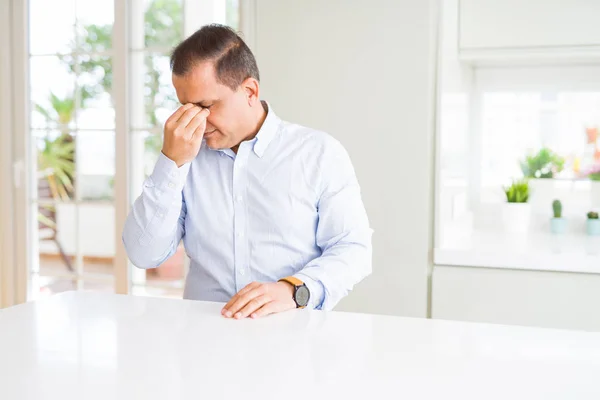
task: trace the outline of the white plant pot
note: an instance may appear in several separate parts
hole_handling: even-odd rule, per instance
[[[529,229],[531,214],[531,206],[527,203],[505,203],[503,210],[503,222],[505,231],[509,233],[526,233]]]

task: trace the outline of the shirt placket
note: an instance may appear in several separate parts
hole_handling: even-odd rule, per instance
[[[234,210],[234,270],[236,286],[236,291],[238,292],[251,282],[251,271],[249,270],[248,259],[249,239],[247,236],[247,216],[245,204],[246,186],[248,181],[247,176],[248,167],[247,167],[250,148],[247,143],[243,143],[238,147],[238,152],[234,161],[233,174],[233,190],[232,190]]]

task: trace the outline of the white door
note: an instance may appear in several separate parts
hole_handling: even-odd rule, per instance
[[[2,173],[2,182],[10,180],[14,185],[13,224],[3,226],[3,247],[13,246],[14,261],[4,255],[0,276],[0,299],[10,297],[10,301],[0,301],[0,306],[17,303],[68,290],[93,290],[180,297],[185,275],[186,258],[182,250],[157,270],[143,271],[132,268],[122,248],[120,233],[131,202],[140,194],[143,180],[149,173],[161,147],[163,121],[177,108],[178,102],[170,82],[169,55],[172,47],[204,23],[219,22],[236,26],[238,19],[237,0],[124,0],[106,1],[84,0],[36,0],[22,1],[2,0],[3,20],[3,40],[10,43],[10,62],[3,61],[0,82],[11,81],[13,86],[1,93],[9,93],[13,109],[2,113],[9,115],[11,123],[1,125],[10,135],[2,143],[9,143],[14,150],[9,160],[2,159],[3,165],[11,166],[11,174]]]

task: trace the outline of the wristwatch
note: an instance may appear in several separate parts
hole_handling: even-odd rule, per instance
[[[307,286],[301,280],[294,277],[286,277],[279,280],[280,281],[284,281],[294,286],[293,298],[296,304],[296,308],[304,308],[308,305],[310,298],[310,292]]]

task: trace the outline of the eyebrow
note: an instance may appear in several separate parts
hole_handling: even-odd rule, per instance
[[[212,105],[218,100],[201,100],[203,101],[195,102],[188,102],[193,104],[204,108],[208,106],[206,105]]]

